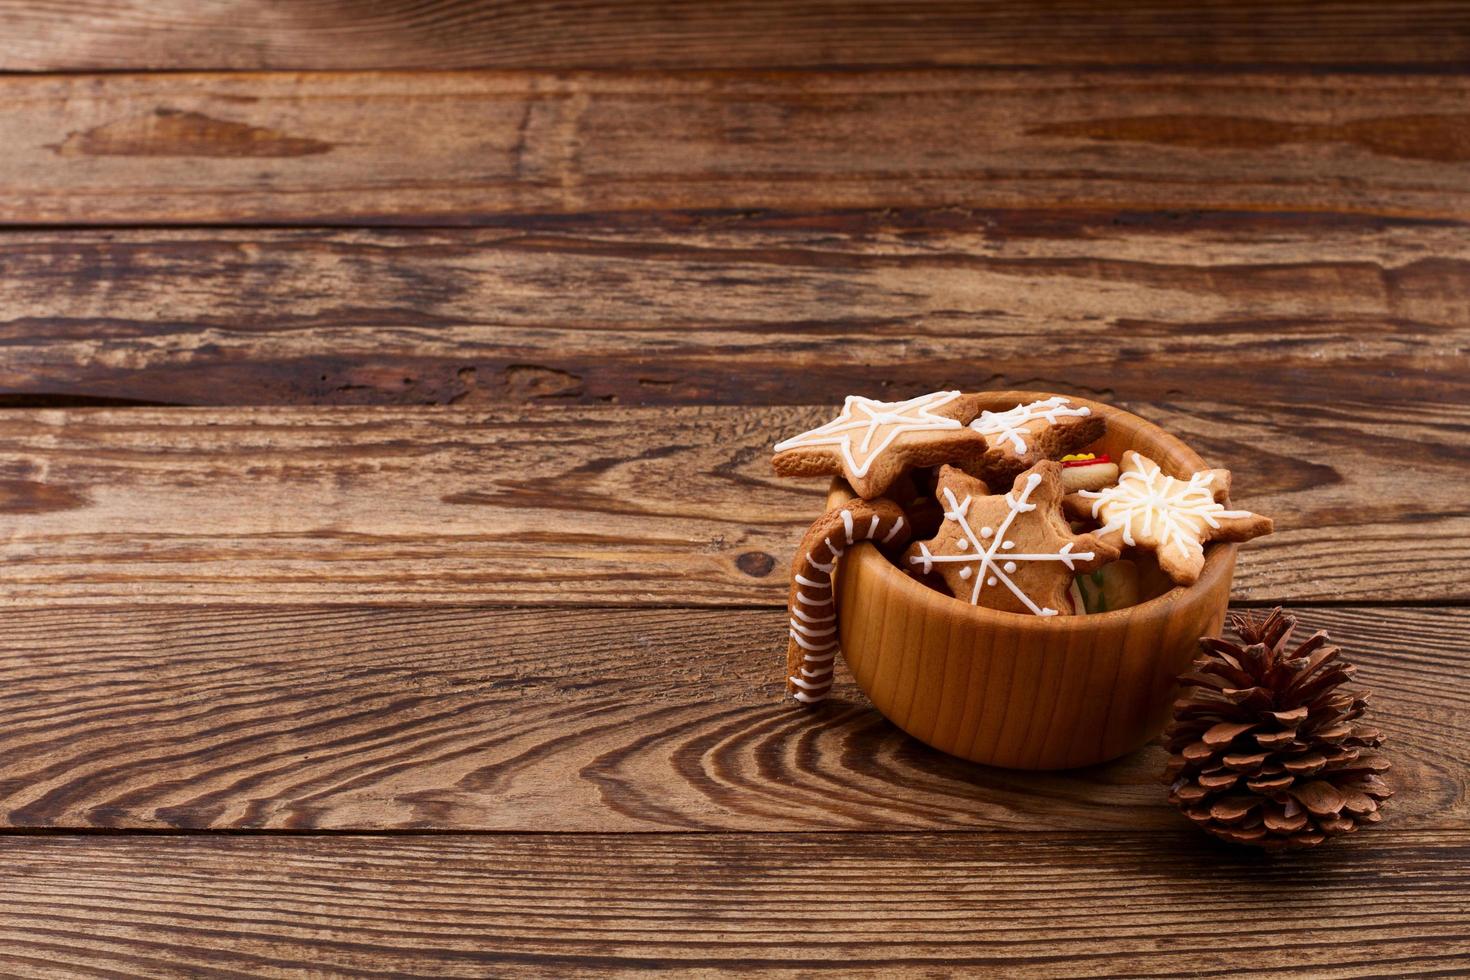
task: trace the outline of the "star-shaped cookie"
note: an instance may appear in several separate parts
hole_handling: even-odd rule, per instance
[[[1090,534],[1074,535],[1063,516],[1060,505],[1064,494],[1058,463],[1044,460],[1018,476],[1008,494],[991,496],[984,482],[948,465],[941,470],[938,485],[938,500],[945,509],[944,520],[935,538],[909,546],[903,557],[904,565],[924,574],[936,570],[954,595],[973,604],[1006,611],[1051,616],[1071,607],[1067,596],[1075,573],[1091,571],[1118,556],[1118,550]]]
[[[881,496],[900,475],[909,469],[949,463],[979,465],[988,445],[984,437],[965,426],[980,412],[975,397],[956,391],[941,391],[900,402],[884,402],[860,396],[848,396],[840,414],[828,424],[775,444],[773,463],[777,473],[784,476],[842,475],[861,498],[872,499]]]
[[[970,423],[970,428],[986,438],[990,447],[978,468],[963,467],[993,484],[1001,485],[1012,480],[1017,474],[1042,460],[1076,452],[1101,437],[1106,429],[1105,420],[1086,407],[1073,405],[1066,397],[1055,397],[1017,405],[1011,409],[999,412],[984,411]]]
[[[1165,474],[1153,460],[1132,450],[1124,452],[1118,484],[1100,491],[1081,491],[1066,498],[1067,510],[1080,517],[1092,517],[1103,524],[1096,533],[1106,541],[1154,549],[1161,569],[1177,584],[1190,585],[1198,579],[1204,564],[1204,543],[1214,540],[1242,542],[1273,531],[1272,519],[1243,510],[1229,510],[1223,505],[1230,488],[1230,472],[1223,469],[1202,470],[1181,481]]]

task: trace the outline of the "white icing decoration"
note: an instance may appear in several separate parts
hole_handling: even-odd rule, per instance
[[[904,518],[901,514],[896,520],[894,526],[890,531],[883,539],[884,544],[890,543],[900,532],[904,525]]]
[[[968,548],[969,544],[967,539],[961,539],[956,543],[956,547],[963,551]]]
[[[977,537],[948,487],[942,489],[950,505],[945,517],[957,521],[975,554],[933,555],[925,543],[920,543],[921,554],[910,558],[911,563],[921,564],[927,574],[936,562],[962,562],[982,573],[975,576],[975,585],[969,598],[972,605],[977,604],[983,585],[995,586],[1002,583],[1033,613],[1040,616],[1057,616],[1058,611],[1049,607],[1040,607],[1009,578],[1021,561],[1059,561],[1072,571],[1076,560],[1089,561],[1095,557],[1093,552],[1072,553],[1073,543],[1069,542],[1053,554],[1008,554],[1004,566],[998,565],[994,558],[1016,516],[1036,509],[1037,505],[1026,502],[1042,478],[1038,473],[1031,473],[1018,499],[1013,491],[1004,495],[1010,511],[996,530],[993,541],[988,549],[980,542],[986,529]]]
[[[819,582],[805,577],[799,573],[793,576],[795,582],[801,585],[811,588],[821,590],[830,589],[830,582]]]
[[[1053,425],[1059,417],[1081,417],[1091,415],[1090,409],[1086,407],[1070,407],[1069,399],[1058,396],[1052,398],[1021,405],[1000,413],[985,411],[970,423],[970,428],[988,438],[993,445],[996,441],[1003,443],[1009,441],[1015,454],[1024,454],[1028,448],[1024,438],[1026,424],[1041,418]]]
[[[824,425],[778,443],[773,448],[778,453],[791,449],[821,446],[839,446],[847,471],[854,477],[865,477],[873,462],[903,433],[914,431],[934,431],[963,429],[964,425],[959,420],[933,415],[933,411],[961,397],[960,391],[939,391],[898,403],[884,402],[860,396],[847,396],[840,415]],[[852,443],[858,434],[857,447]]]
[[[846,544],[850,546],[853,544],[853,534],[854,530],[853,521],[853,516],[849,510],[845,509],[841,511],[841,517],[844,527],[846,540]]]
[[[836,631],[836,627],[834,626],[823,629],[815,629],[799,622],[794,618],[789,621],[791,628],[809,638],[818,638],[833,635]]]
[[[817,623],[830,622],[835,619],[835,615],[817,617],[811,616],[798,608],[793,608],[791,611],[795,617],[807,623]]]
[[[966,567],[960,570],[959,574],[962,579],[968,580],[972,574],[972,568]]]
[[[1214,477],[1210,471],[1196,472],[1185,482],[1164,474],[1159,466],[1135,453],[1129,459],[1128,468],[1121,473],[1117,484],[1101,491],[1079,491],[1080,496],[1093,500],[1092,514],[1095,518],[1105,511],[1106,521],[1097,533],[1101,534],[1121,530],[1123,541],[1130,546],[1136,545],[1134,522],[1139,521],[1138,531],[1161,541],[1160,550],[1172,546],[1184,557],[1202,553],[1204,547],[1199,539],[1203,527],[1220,528],[1218,518],[1244,518],[1253,516],[1250,511],[1228,510],[1215,500],[1209,486]]]
[[[835,640],[825,644],[811,644],[800,635],[794,629],[789,632],[790,637],[801,647],[805,650],[813,652],[820,652],[835,648],[838,642]]]

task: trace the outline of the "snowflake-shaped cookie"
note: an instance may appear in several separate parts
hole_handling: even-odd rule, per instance
[[[938,534],[930,541],[913,544],[904,554],[904,563],[913,570],[925,573],[937,571],[953,594],[974,604],[1001,610],[1052,616],[1069,607],[1068,592],[1075,572],[1092,570],[1117,557],[1118,550],[1089,534],[1074,535],[1061,513],[1062,487],[1059,464],[1045,460],[1018,476],[1010,492],[991,497],[984,482],[946,465],[940,472],[937,494],[946,511]]]
[[[782,476],[842,475],[858,495],[869,500],[884,494],[896,478],[909,469],[947,463],[978,465],[988,445],[984,437],[965,426],[979,412],[975,398],[957,391],[941,391],[900,402],[884,402],[860,396],[848,396],[840,414],[828,424],[775,444],[773,464]]]
[[[970,423],[970,429],[986,437],[989,447],[979,469],[965,467],[993,483],[1003,484],[1013,479],[1016,474],[1042,460],[1078,451],[1104,434],[1107,424],[1088,407],[1072,405],[1068,398],[1057,396],[1019,405],[1001,412],[984,411]]]
[[[1132,450],[1125,452],[1118,484],[1100,491],[1083,491],[1066,497],[1067,509],[1080,516],[1090,516],[1103,524],[1096,533],[1105,540],[1155,550],[1161,569],[1177,584],[1190,585],[1198,579],[1204,564],[1204,544],[1210,540],[1243,541],[1272,532],[1272,520],[1248,511],[1227,509],[1222,502],[1229,496],[1230,473],[1223,469],[1202,470],[1183,480],[1166,475],[1154,461]]]

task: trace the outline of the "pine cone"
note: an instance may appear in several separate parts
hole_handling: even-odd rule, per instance
[[[1356,672],[1321,630],[1293,649],[1291,642],[1297,619],[1278,608],[1265,617],[1231,616],[1231,626],[1242,642],[1236,645],[1222,637],[1201,638],[1203,654],[1180,680],[1184,688],[1165,736],[1170,757],[1165,777],[1171,784],[1169,799],[1204,830],[1228,841],[1274,849],[1307,847],[1381,819],[1379,806],[1392,792],[1378,774],[1390,767],[1378,751],[1381,733],[1357,723],[1367,707],[1367,698],[1339,687]]]

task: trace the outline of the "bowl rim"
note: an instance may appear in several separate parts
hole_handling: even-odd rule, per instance
[[[1221,577],[1231,575],[1238,543],[1217,541],[1206,544],[1205,564],[1198,579],[1189,586],[1176,585],[1164,593],[1131,606],[1105,612],[1041,617],[1031,614],[999,610],[972,604],[941,592],[911,578],[870,543],[863,543],[843,560],[862,563],[864,574],[873,574],[879,586],[904,592],[911,600],[968,620],[977,627],[999,627],[1056,634],[1087,631],[1145,616],[1167,616],[1170,609],[1187,602],[1213,595]],[[970,393],[980,397],[988,410],[1006,410],[1018,404],[1055,397],[1064,397],[1074,404],[1087,407],[1112,423],[1115,418],[1127,418],[1129,426],[1174,450],[1193,471],[1209,468],[1206,463],[1189,445],[1156,424],[1116,406],[1083,397],[1031,390],[988,390]],[[834,477],[828,490],[827,507],[828,511],[857,497],[842,477]],[[1180,477],[1179,469],[1163,468],[1173,476]]]

